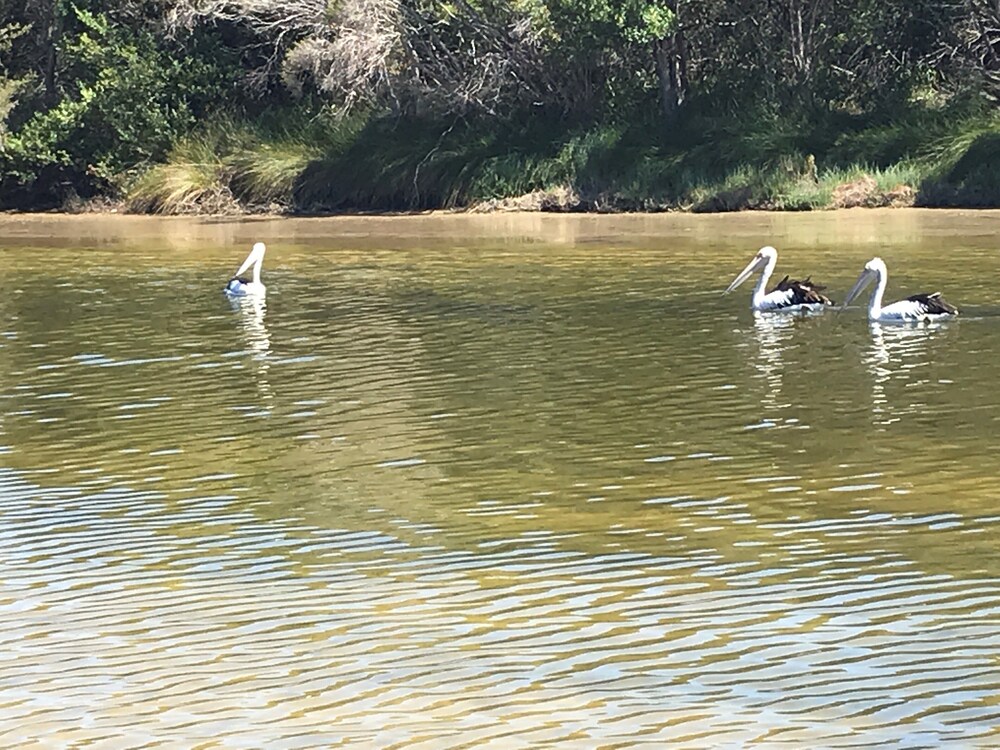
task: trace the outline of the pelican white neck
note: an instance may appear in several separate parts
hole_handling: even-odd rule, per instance
[[[847,305],[854,299],[868,286],[874,281],[877,281],[876,287],[871,296],[868,307],[868,316],[870,320],[876,320],[880,318],[882,309],[882,303],[887,284],[887,266],[879,256],[868,261],[854,286],[845,298],[843,306]]]
[[[261,281],[261,268],[266,249],[264,243],[258,242],[253,245],[251,251],[237,271],[227,284],[224,290],[229,296],[241,297],[252,295],[258,296],[263,295],[266,291],[265,287]],[[248,281],[240,276],[252,267],[252,280]]]
[[[752,308],[757,309],[761,307],[766,291],[766,286],[775,268],[777,259],[777,250],[771,246],[765,246],[760,249],[747,265],[737,276],[726,290],[726,294],[731,292],[745,282],[752,275],[760,269],[761,273],[753,293],[751,303]]]
[[[264,242],[256,242],[253,246],[251,251],[235,275],[238,276],[245,272],[248,268],[253,267],[253,272],[252,283],[257,284],[261,284],[261,269],[266,249]]]

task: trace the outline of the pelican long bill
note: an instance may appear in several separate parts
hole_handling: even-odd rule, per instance
[[[855,298],[861,294],[864,290],[873,280],[876,276],[866,268],[860,275],[854,285],[845,297],[841,305],[842,309],[847,307]]]
[[[757,269],[767,262],[759,256],[755,256],[746,266],[734,279],[723,294],[729,294],[747,280]]]

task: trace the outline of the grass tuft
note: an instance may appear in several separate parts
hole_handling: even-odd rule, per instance
[[[310,165],[327,153],[342,149],[351,141],[358,126],[355,121],[292,118],[281,125],[271,125],[266,117],[254,124],[221,116],[177,143],[167,156],[167,163],[153,166],[132,183],[127,192],[127,206],[131,211],[165,213],[227,213],[251,210],[291,210],[295,205],[295,193],[302,177]]]
[[[232,202],[231,195],[227,196],[226,179],[226,166],[216,151],[214,144],[200,138],[188,138],[177,144],[169,153],[167,163],[155,166],[141,175],[128,191],[127,209],[134,212],[177,214],[211,212],[216,214],[218,208]]]
[[[970,106],[897,112],[885,119],[830,113],[822,117],[749,115],[740,123],[692,110],[675,128],[665,131],[654,115],[626,123],[570,123],[542,114],[521,124],[493,120],[440,122],[362,116],[349,120],[281,113],[267,114],[254,122],[220,118],[176,144],[166,163],[152,167],[131,186],[128,205],[134,210],[171,213],[212,210],[280,210],[298,212],[483,207],[549,210],[662,210],[727,211],[750,209],[810,210],[857,206],[912,205],[1000,205],[1000,116]]]

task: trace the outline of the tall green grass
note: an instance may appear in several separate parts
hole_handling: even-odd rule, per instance
[[[138,212],[157,213],[194,213],[220,207],[225,203],[227,196],[227,168],[220,154],[219,141],[201,136],[186,138],[174,146],[169,153],[167,163],[154,166],[139,177],[129,189],[127,203],[130,210]]]
[[[258,121],[225,119],[213,121],[175,145],[166,164],[153,166],[129,190],[129,206],[138,211],[185,212],[229,206],[235,210],[280,210],[298,212],[464,208],[483,202],[561,188],[581,197],[579,209],[721,211],[747,209],[813,210],[849,205],[1000,205],[1000,115],[970,106],[932,110],[916,108],[887,116],[747,114],[739,120],[696,110],[674,128],[666,131],[653,115],[627,122],[571,123],[542,115],[521,122],[416,120],[358,117],[348,120],[274,113]]]
[[[355,121],[291,118],[279,124],[219,117],[176,143],[168,155],[166,163],[153,166],[138,177],[127,189],[127,204],[132,211],[165,213],[218,212],[250,210],[290,210],[295,206],[295,188],[309,165],[330,151],[344,148],[351,141],[358,126]]]

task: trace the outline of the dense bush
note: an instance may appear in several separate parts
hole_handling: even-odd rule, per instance
[[[994,146],[1000,90],[1000,10],[978,0],[617,0],[173,0],[0,0],[0,206],[57,206],[73,196],[126,196],[134,210],[177,211],[272,209],[410,208],[461,205],[559,186],[578,198],[578,207],[805,208],[838,203],[837,181],[858,182],[895,196],[894,179],[926,202],[1000,203]]]
[[[22,106],[10,108],[16,125],[4,139],[0,162],[0,184],[6,204],[49,205],[76,193],[83,197],[116,191],[132,172],[146,164],[162,159],[175,141],[188,132],[209,109],[234,98],[237,72],[232,60],[210,48],[206,39],[190,36],[185,47],[172,42],[145,25],[127,26],[103,14],[72,6],[72,15],[61,19],[66,25],[58,45],[58,77],[52,97],[31,78],[20,81]]]

